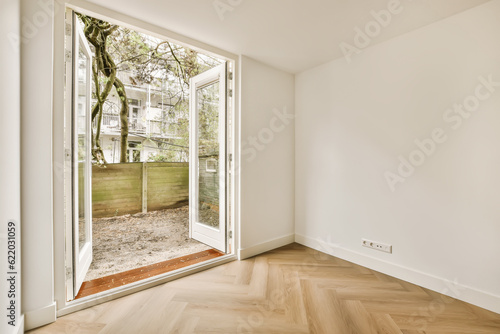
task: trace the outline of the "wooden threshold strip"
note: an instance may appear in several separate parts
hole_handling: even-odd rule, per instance
[[[75,299],[77,299],[125,285],[144,279],[168,272],[178,269],[225,255],[225,254],[214,249],[210,249],[208,250],[185,256],[146,266],[107,276],[88,281],[83,282],[81,289]]]

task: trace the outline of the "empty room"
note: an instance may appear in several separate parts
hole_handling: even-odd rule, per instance
[[[0,167],[0,303],[2,310],[0,333],[73,333],[126,334],[147,333],[500,334],[500,129],[500,0],[275,0],[170,0],[2,0],[0,7],[1,56]]]

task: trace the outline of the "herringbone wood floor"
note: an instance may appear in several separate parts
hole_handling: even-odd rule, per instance
[[[435,334],[439,333],[468,334],[500,333],[500,315],[485,310],[362,267],[315,251],[297,244],[292,244],[245,261],[236,261],[153,288],[59,318],[55,323],[30,332],[35,333],[98,333],[102,334],[177,333],[316,333],[341,334]]]

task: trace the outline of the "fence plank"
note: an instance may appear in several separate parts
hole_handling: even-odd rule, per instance
[[[142,166],[142,212],[144,213],[148,211],[147,201],[148,195],[147,197],[148,181],[147,183],[148,177],[147,178],[148,172],[148,168],[147,163],[143,163]]]
[[[189,163],[147,163],[147,167],[142,163],[121,163],[119,164],[108,164],[105,168],[93,165],[92,186],[93,216],[97,218],[102,217],[110,217],[118,215],[131,214],[148,211],[158,210],[186,205],[189,199]]]
[[[148,210],[157,210],[168,207],[175,207],[187,204],[189,199],[189,166],[187,163],[181,164],[162,164],[157,163],[148,165]]]

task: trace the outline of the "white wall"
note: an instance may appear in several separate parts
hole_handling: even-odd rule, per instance
[[[55,320],[55,311],[53,277],[52,173],[52,55],[53,51],[52,36],[53,32],[52,9],[52,1],[22,1],[21,11],[23,40],[21,58],[21,97],[22,169],[22,217],[23,221],[22,242],[23,261],[22,304],[26,319],[26,328],[29,329]]]
[[[500,83],[500,44],[498,39],[500,2],[494,1],[362,51],[350,65],[342,58],[299,74],[296,78],[296,222],[297,241],[361,264],[500,312],[500,242],[500,172],[500,86],[456,129],[451,128],[459,123],[444,121],[443,116],[447,109],[476,93],[480,75]],[[447,138],[404,183],[398,183],[393,193],[384,177],[386,171],[397,173],[399,154],[407,158],[417,147],[413,140],[429,138],[434,128],[441,128]],[[393,255],[362,247],[361,238],[393,244]],[[489,93],[487,89],[480,88],[480,96]]]
[[[20,175],[21,171],[20,158],[20,117],[21,113],[20,104],[20,44],[16,42],[20,27],[20,0],[9,0],[0,2],[0,41],[2,48],[0,55],[0,72],[3,78],[0,90],[0,99],[3,103],[0,114],[0,164],[0,257],[4,262],[7,258],[7,241],[8,223],[13,221],[16,225],[17,243],[15,270],[18,273],[15,292],[16,297],[7,299],[7,293],[10,289],[5,278],[7,266],[2,264],[0,286],[2,293],[0,300],[2,310],[6,310],[10,305],[10,300],[14,300],[16,309],[15,319],[9,319],[4,315],[0,323],[0,333],[21,333],[23,329],[23,321],[20,310],[21,306],[21,284],[20,280],[21,264],[20,244],[21,226],[21,183]],[[11,320],[15,320],[15,328],[6,323]]]
[[[270,67],[243,55],[240,59],[241,97],[241,204],[240,208],[241,226],[240,256],[244,258],[293,241],[294,223],[294,119],[289,118],[294,115],[294,76]]]

